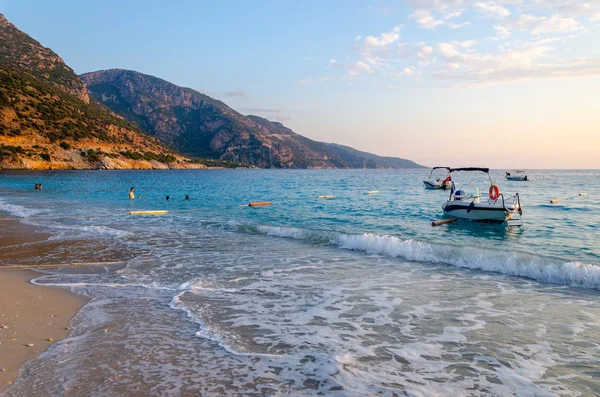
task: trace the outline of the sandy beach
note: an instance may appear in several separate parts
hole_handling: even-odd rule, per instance
[[[70,332],[68,328],[70,320],[87,301],[85,297],[74,294],[64,288],[35,286],[28,281],[34,278],[39,277],[41,273],[23,269],[8,269],[0,267],[0,392],[4,391],[15,379],[22,364],[40,354],[54,342],[65,338]],[[0,262],[8,266],[12,262],[10,246],[23,243],[43,240],[47,237],[40,233],[34,232],[31,228],[16,221],[1,221],[0,226],[0,247],[4,248],[0,253]]]

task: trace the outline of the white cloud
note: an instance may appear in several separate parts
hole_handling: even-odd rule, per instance
[[[583,24],[572,18],[565,18],[558,15],[554,15],[550,17],[531,15],[533,14],[525,14],[514,20],[505,22],[501,25],[505,28],[510,28],[522,31],[527,31],[535,35],[555,33],[568,33],[577,31],[583,29]]]
[[[499,40],[505,40],[509,38],[511,34],[511,33],[508,28],[498,25],[494,25],[493,27],[496,32],[496,35],[494,39]]]
[[[470,22],[455,23],[450,20],[460,17],[463,12],[462,8],[451,12],[449,12],[444,14],[439,17],[427,9],[416,9],[409,17],[414,20],[417,25],[423,28],[432,30],[439,26],[446,25],[452,29],[458,29],[470,25]]]
[[[442,56],[443,62],[431,76],[435,79],[454,81],[460,86],[490,85],[508,82],[541,78],[559,78],[593,76],[600,76],[600,58],[580,58],[573,60],[556,61],[552,63],[545,61],[554,48],[542,45],[537,45],[519,49],[508,50],[495,53],[466,53],[465,49],[471,47],[470,43],[452,42],[450,43],[439,43],[436,48]]]
[[[407,0],[408,4],[414,9],[431,9],[436,11],[442,13],[454,10],[460,9],[466,4],[470,1],[460,0]]]
[[[307,56],[302,58],[304,59],[302,60],[307,61],[311,61],[314,59],[310,56]]]
[[[452,86],[486,86],[525,80],[537,79],[560,78],[574,78],[583,77],[600,76],[600,58],[581,58],[573,60],[563,61],[550,64],[546,63],[523,67],[480,69],[469,70],[462,73],[454,73],[446,71],[434,75],[435,78],[443,80],[451,80],[457,82]]]
[[[536,0],[535,5],[539,8],[555,9],[561,16],[571,17],[575,18],[585,16],[592,17],[595,13],[600,12],[600,2],[597,0],[587,0],[589,1],[581,0]]]
[[[445,21],[436,18],[429,10],[423,9],[419,9],[415,11],[409,16],[421,27],[427,29],[434,29],[439,26],[445,24]]]
[[[431,30],[444,28],[443,37],[450,37],[434,45],[436,33],[427,33],[428,42],[402,42],[402,25],[395,26],[392,30],[378,34],[356,36],[354,40],[354,54],[344,62],[334,59],[329,60],[329,67],[343,67],[351,79],[361,75],[373,75],[368,81],[384,81],[385,77],[402,76],[420,76],[419,81],[424,82],[440,79],[477,83],[480,79],[488,84],[498,81],[560,75],[568,70],[585,75],[594,74],[596,63],[582,58],[574,60],[561,59],[568,51],[561,42],[593,27],[593,20],[600,20],[600,0],[404,0],[413,9],[408,17],[416,27]],[[497,41],[498,49],[479,53],[476,40],[452,41],[456,34],[448,30],[461,28],[470,25],[469,16],[473,17],[478,26],[489,29],[487,40]],[[301,83],[324,81],[325,79],[306,78]],[[557,46],[557,51],[548,45]],[[494,45],[488,41],[487,46]]]
[[[501,19],[510,15],[510,11],[508,9],[493,3],[489,3],[479,2],[475,4],[475,8],[480,12],[490,17],[495,18]]]
[[[351,77],[355,77],[360,74],[363,73],[373,73],[374,69],[368,64],[364,62],[360,61],[354,63],[348,72]]]
[[[468,26],[471,24],[469,21],[465,21],[467,22],[459,23],[455,23],[449,22],[448,24],[449,28],[454,30],[459,29]]]
[[[408,66],[403,69],[403,74],[406,76],[410,76],[408,77],[414,76],[417,74],[416,69],[414,66]]]
[[[367,36],[364,40],[365,46],[375,48],[385,47],[399,40],[400,38],[400,31],[403,26],[399,25],[394,27],[392,31],[387,33],[383,33],[378,36]]]

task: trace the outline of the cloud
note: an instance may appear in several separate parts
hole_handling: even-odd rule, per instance
[[[535,3],[537,7],[544,9],[544,8],[553,9],[562,16],[575,18],[584,16],[593,17],[594,14],[600,12],[600,3],[596,0],[536,0]]]
[[[473,46],[467,42],[461,42],[439,43],[436,47],[441,56],[443,61],[431,75],[434,79],[451,81],[455,82],[450,86],[479,86],[542,78],[569,78],[593,76],[600,76],[600,58],[581,58],[551,62],[547,61],[549,55],[554,49],[543,44],[560,40],[560,38],[550,38],[540,40],[528,47],[501,51],[497,53],[489,53],[465,52]]]
[[[354,63],[348,72],[351,77],[355,77],[358,75],[362,73],[373,73],[374,71],[373,67],[366,63],[361,61],[357,61],[359,62]]]
[[[251,107],[244,107],[237,109],[241,112],[248,112],[267,113],[280,113],[282,109],[271,108]]]
[[[490,17],[495,18],[501,19],[510,15],[510,11],[508,9],[493,3],[489,3],[479,2],[475,4],[475,8],[480,12]]]
[[[344,67],[345,65],[344,63],[339,61],[335,59],[330,59],[329,63],[327,64],[331,67]]]
[[[406,76],[410,76],[408,77],[415,76],[417,73],[416,68],[413,66],[408,66],[403,69],[403,74]]]
[[[574,60],[564,61],[551,64],[546,63],[528,67],[522,67],[518,66],[510,68],[503,68],[483,70],[473,70],[463,73],[450,73],[446,72],[435,74],[434,77],[443,80],[450,80],[458,82],[452,85],[454,87],[485,86],[535,79],[564,78],[574,78],[583,77],[600,76],[600,58],[579,58]]]
[[[246,92],[242,91],[229,91],[224,93],[224,96],[229,97],[242,97],[246,96]]]
[[[496,36],[492,39],[499,40],[505,40],[509,38],[511,34],[511,33],[508,28],[498,25],[494,25],[493,27],[496,32]]]
[[[469,1],[461,0],[407,0],[407,3],[414,9],[429,9],[434,10],[440,13],[447,12],[453,10],[461,9]]]
[[[425,9],[419,9],[415,11],[409,16],[421,27],[427,29],[434,29],[439,26],[443,25],[445,22],[442,20],[436,18],[429,10]]]
[[[522,31],[527,31],[535,35],[557,33],[569,33],[581,30],[583,29],[582,24],[573,18],[565,18],[558,15],[554,15],[550,17],[531,15],[533,14],[523,14],[518,19],[504,22],[501,26],[508,29],[512,29]]]
[[[383,33],[378,36],[367,36],[364,40],[364,44],[369,47],[384,47],[395,42],[399,40],[400,36],[400,30],[403,26],[399,25],[394,27],[392,31],[387,33]]]
[[[428,9],[423,8],[421,9],[417,9],[412,13],[410,14],[409,18],[414,20],[417,25],[423,28],[433,30],[437,27],[444,25],[448,26],[452,29],[458,29],[470,25],[470,22],[456,23],[451,22],[451,19],[461,17],[463,10],[458,10],[447,13],[439,17],[435,15]]]
[[[306,61],[312,61],[313,59],[313,57],[309,56],[303,57],[303,60]]]

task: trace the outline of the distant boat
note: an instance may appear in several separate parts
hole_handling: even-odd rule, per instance
[[[451,174],[450,167],[445,167],[439,166],[441,167],[433,167],[429,175],[428,179],[424,180],[423,181],[426,189],[432,189],[430,190],[441,189],[445,190],[451,188],[452,184]],[[438,178],[434,181],[432,178],[433,172],[438,169],[447,169],[447,177],[444,179]]]
[[[529,180],[527,176],[528,175],[525,175],[523,170],[516,170],[514,175],[508,172],[506,172],[505,178],[510,181],[527,181]]]
[[[460,168],[450,169],[449,172],[460,171],[479,171],[488,174],[490,181],[489,195],[483,196],[479,193],[479,188],[477,188],[477,192],[473,194],[460,189],[452,190],[449,198],[442,206],[443,211],[445,216],[476,221],[500,222],[505,222],[511,219],[517,214],[522,215],[522,207],[518,193],[510,197],[506,197],[500,191],[498,186],[494,184],[490,176],[488,168],[470,168]],[[518,221],[521,219],[514,219]]]

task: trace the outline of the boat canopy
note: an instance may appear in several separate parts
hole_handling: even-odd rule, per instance
[[[433,167],[432,170],[439,169],[447,169],[449,172],[451,169],[450,167],[442,166],[435,166],[437,167]]]
[[[449,168],[449,172],[462,171],[478,171],[482,172],[489,173],[489,168],[468,167],[467,167],[463,168]]]

